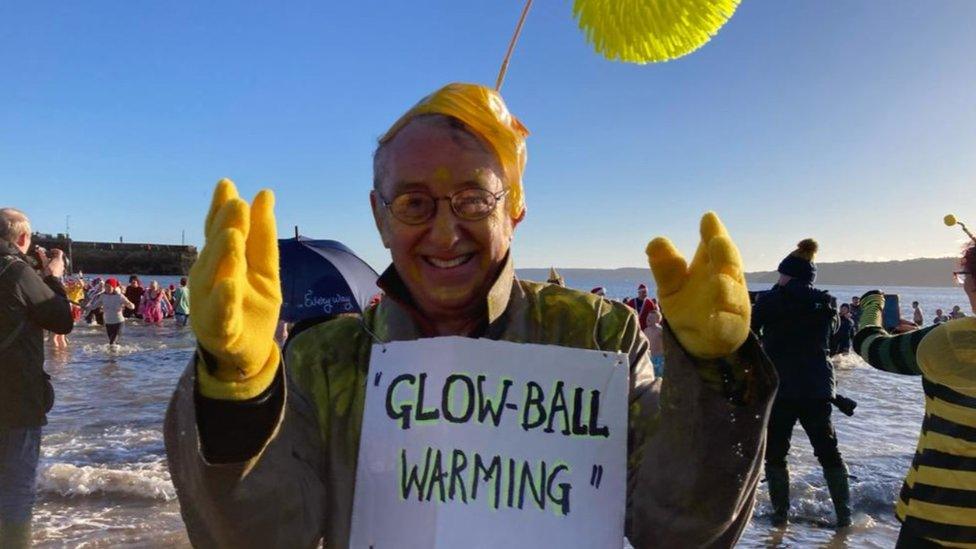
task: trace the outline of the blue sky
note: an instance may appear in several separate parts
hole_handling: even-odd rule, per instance
[[[646,265],[642,249],[651,236],[668,235],[689,255],[697,242],[697,219],[706,209],[717,209],[741,248],[748,270],[770,269],[804,236],[821,241],[820,261],[901,258],[955,254],[962,240],[939,221],[949,211],[976,224],[976,32],[976,3],[968,0],[898,1],[746,0],[715,39],[695,54],[663,65],[638,66],[607,62],[593,53],[576,27],[569,1],[539,0],[531,12],[503,91],[510,108],[531,130],[526,184],[528,216],[517,231],[514,250],[517,266],[613,267]],[[521,6],[521,0],[296,2],[61,2],[27,0],[0,3],[0,203],[25,209],[39,231],[60,232],[69,214],[75,239],[178,242],[184,229],[189,243],[202,244],[202,223],[214,182],[230,176],[249,197],[264,186],[276,190],[279,233],[289,236],[297,224],[305,235],[342,240],[380,270],[390,261],[374,230],[367,200],[375,140],[399,114],[425,94],[451,80],[492,83]]]

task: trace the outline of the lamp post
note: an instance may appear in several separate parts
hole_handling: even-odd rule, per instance
[[[73,265],[72,246],[72,240],[70,234],[70,215],[66,215],[66,231],[67,247],[68,267],[69,275],[73,273],[74,263]]]

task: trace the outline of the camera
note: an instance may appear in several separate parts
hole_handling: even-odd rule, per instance
[[[33,269],[39,273],[44,272],[44,266],[51,260],[51,256],[48,250],[41,246],[36,245],[31,247],[25,255],[28,263]],[[69,260],[67,257],[63,257],[66,270],[70,268]]]
[[[848,416],[853,416],[855,408],[857,407],[857,402],[852,399],[839,394],[834,397],[836,398],[831,399],[831,403],[839,409],[843,413]]]
[[[28,263],[34,270],[39,272],[43,271],[45,263],[47,259],[47,249],[36,245],[31,247],[25,255]]]

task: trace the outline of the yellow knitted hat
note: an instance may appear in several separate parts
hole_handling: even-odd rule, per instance
[[[525,208],[522,176],[527,158],[525,139],[529,133],[525,127],[508,109],[500,94],[490,88],[481,85],[466,83],[451,83],[423,98],[396,121],[379,140],[381,145],[390,141],[400,129],[417,116],[432,114],[446,115],[458,119],[492,147],[504,170],[509,192],[507,198],[510,216],[514,218],[521,216]]]

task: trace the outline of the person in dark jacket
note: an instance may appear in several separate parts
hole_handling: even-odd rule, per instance
[[[131,303],[135,304],[135,308],[122,310],[124,318],[136,317],[141,319],[142,315],[139,311],[142,298],[146,290],[141,285],[141,281],[137,275],[131,275],[129,279],[129,284],[124,291],[124,295]]]
[[[860,296],[852,296],[850,305],[850,309],[853,322],[856,327],[859,322],[861,314],[860,301]]]
[[[46,424],[46,414],[53,404],[53,389],[43,368],[44,356],[44,329],[59,334],[68,334],[73,326],[70,304],[59,278],[64,274],[64,260],[61,250],[52,250],[50,256],[38,249],[31,259],[26,255],[31,246],[31,232],[28,218],[20,210],[3,207],[0,211],[0,548],[26,548],[30,542],[30,522],[35,495],[34,487],[41,437],[41,427]]]
[[[835,509],[838,528],[851,525],[848,472],[838,449],[837,438],[830,418],[835,391],[833,367],[828,358],[831,336],[836,331],[838,320],[833,298],[827,292],[813,288],[817,268],[812,260],[819,246],[813,239],[805,239],[779,265],[780,280],[772,289],[761,296],[753,308],[752,328],[761,338],[764,349],[778,371],[780,382],[768,424],[765,469],[775,524],[787,523],[789,508],[789,477],[786,459],[794,425],[798,420],[806,432],[822,468]]]
[[[849,304],[841,304],[839,318],[839,326],[833,337],[831,349],[831,356],[839,354],[849,354],[851,349],[856,326],[853,321]]]

